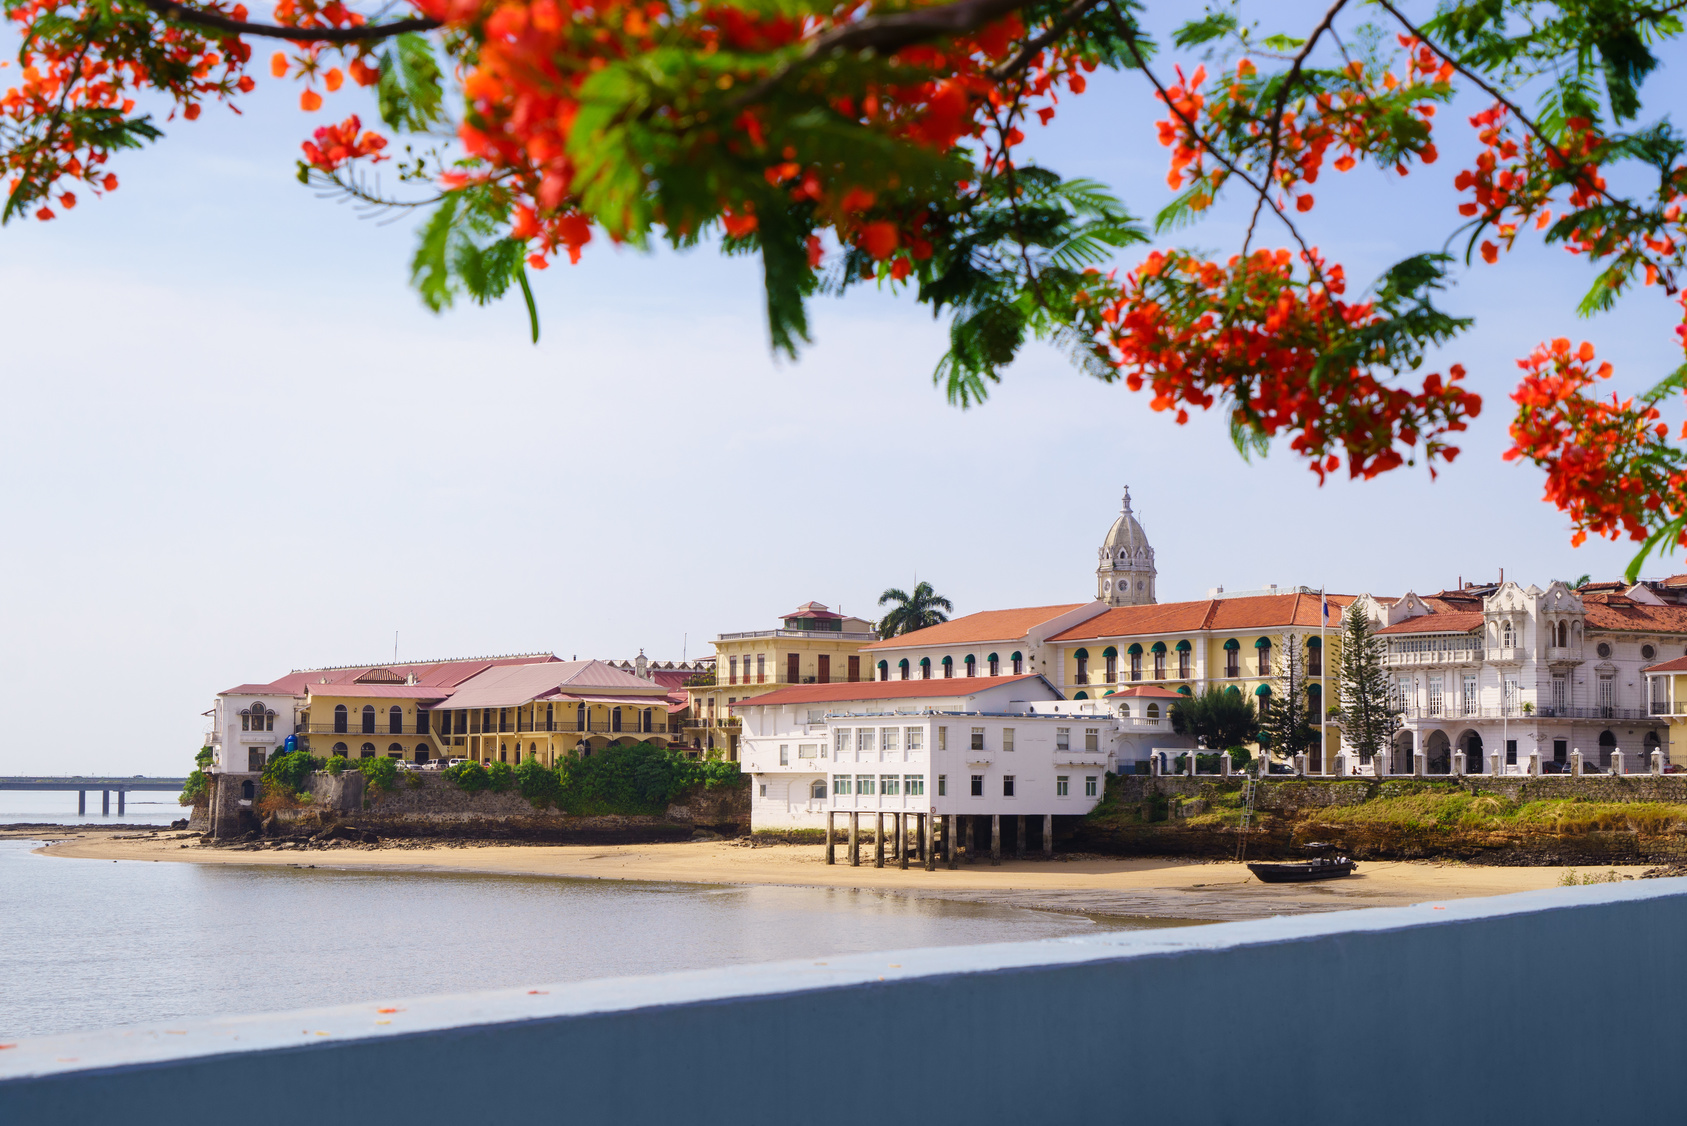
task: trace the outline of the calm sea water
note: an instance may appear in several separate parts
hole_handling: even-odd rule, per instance
[[[118,817],[116,793],[111,796],[111,815],[101,815],[101,792],[93,789],[87,793],[88,816],[77,816],[77,792],[37,791],[0,791],[0,824],[57,824],[74,825],[131,824],[166,825],[175,820],[189,816],[191,810],[178,804],[178,794],[158,792],[127,793],[124,816]]]
[[[1077,916],[832,889],[710,886],[447,874],[366,873],[158,862],[77,860],[33,855],[37,842],[0,840],[0,1039],[223,1013],[270,1011],[373,999],[660,972],[878,950],[1036,939],[1132,927],[1129,921],[1096,922]]]

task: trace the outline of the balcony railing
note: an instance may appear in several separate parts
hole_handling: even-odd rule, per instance
[[[1389,652],[1385,654],[1385,664],[1393,666],[1416,666],[1439,665],[1470,666],[1483,662],[1485,650],[1479,649],[1445,649],[1405,652]]]
[[[1524,704],[1520,702],[1511,705],[1468,708],[1460,706],[1444,706],[1440,708],[1408,706],[1401,711],[1402,718],[1410,720],[1509,719],[1554,719],[1629,720],[1646,718],[1649,710],[1641,708],[1586,706],[1535,706],[1529,711],[1524,711]]]
[[[517,725],[516,733],[576,732],[580,731],[601,732],[611,731],[612,719],[607,718],[588,718],[587,724],[583,725],[574,720],[551,720],[523,721]],[[639,732],[640,724],[636,718],[624,717],[621,724],[612,729]],[[668,725],[665,718],[661,720],[653,720],[647,730],[653,733],[666,732]]]
[[[1580,646],[1563,647],[1549,646],[1546,650],[1546,659],[1550,662],[1579,662],[1583,660],[1583,652]]]
[[[805,630],[773,629],[769,630],[725,633],[718,636],[717,641],[731,641],[767,638],[784,638],[826,640],[859,641],[865,643],[880,640],[876,632],[811,631]]]
[[[418,732],[412,724],[408,732],[403,724],[387,724],[379,723],[372,726],[364,725],[358,722],[349,722],[343,725],[331,723],[322,724],[316,723],[299,725],[297,729],[302,734],[382,735],[430,736],[432,731]]]

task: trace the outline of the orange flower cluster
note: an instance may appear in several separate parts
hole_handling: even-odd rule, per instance
[[[387,158],[381,153],[387,144],[386,139],[373,131],[363,131],[360,136],[361,122],[357,115],[351,115],[338,125],[322,127],[316,130],[312,141],[305,141],[302,146],[308,163],[325,172],[331,172],[347,161],[360,158],[369,158],[372,164]]]
[[[568,152],[585,85],[606,67],[634,56],[683,44],[708,57],[718,52],[766,52],[789,46],[856,17],[863,5],[852,0],[825,18],[799,19],[737,7],[707,7],[684,13],[656,0],[416,0],[422,12],[482,38],[473,66],[462,78],[469,111],[459,137],[481,169],[446,181],[450,187],[480,181],[509,195],[514,236],[531,241],[529,264],[541,269],[559,252],[576,260],[593,233],[588,215],[616,238],[628,237],[646,220],[684,231],[718,218],[731,236],[742,237],[758,229],[755,201],[726,184],[713,211],[638,214],[612,157],[580,168]],[[987,71],[1010,54],[1024,26],[1012,15],[966,39],[900,49],[894,62],[911,80],[831,93],[827,98],[834,111],[889,137],[942,153],[983,133],[994,109],[1013,99]],[[812,203],[819,223],[882,261],[903,250],[917,259],[931,254],[915,220],[890,222],[869,214],[883,185],[861,186],[848,171],[801,151],[806,136],[780,137],[766,110],[752,103],[678,138],[677,144],[696,153],[695,165],[721,150],[762,166],[767,184],[783,189],[793,203]],[[1029,95],[1051,98],[1057,82],[1081,91],[1082,74],[1050,50],[1026,72]],[[699,98],[734,89],[735,75],[723,70]]]
[[[1519,408],[1509,431],[1514,444],[1502,456],[1509,461],[1525,458],[1548,471],[1545,498],[1571,517],[1575,531],[1571,543],[1579,547],[1590,533],[1615,540],[1626,534],[1631,540],[1644,541],[1660,513],[1687,514],[1687,465],[1680,451],[1667,444],[1669,430],[1652,401],[1620,400],[1613,393],[1608,402],[1588,393],[1598,380],[1611,378],[1611,364],[1603,363],[1591,371],[1596,351],[1587,341],[1573,349],[1569,339],[1559,338],[1540,346],[1518,365],[1526,372],[1512,398]],[[1686,532],[1676,542],[1687,544]]]
[[[1357,60],[1336,74],[1298,110],[1286,105],[1278,132],[1276,162],[1264,172],[1266,182],[1282,191],[1281,207],[1292,201],[1296,211],[1310,211],[1315,199],[1304,187],[1316,182],[1332,146],[1340,151],[1332,166],[1347,172],[1365,155],[1393,145],[1402,146],[1427,165],[1439,158],[1428,126],[1436,111],[1432,101],[1449,97],[1454,69],[1413,38],[1401,35],[1399,41],[1407,50],[1402,77],[1387,69],[1371,72]],[[1270,158],[1271,138],[1262,123],[1271,121],[1276,99],[1250,59],[1242,58],[1231,75],[1216,76],[1208,90],[1205,66],[1186,77],[1177,67],[1178,82],[1155,96],[1173,112],[1157,124],[1159,143],[1174,150],[1167,182],[1175,190],[1205,184],[1210,190],[1191,201],[1196,210],[1203,210],[1229,173],[1221,166],[1208,167],[1209,146],[1232,149],[1246,163],[1259,168]],[[1401,127],[1391,123],[1390,109],[1406,105],[1423,123],[1407,131],[1413,136],[1398,136]],[[1409,171],[1401,158],[1392,165],[1401,176]]]
[[[41,220],[54,219],[53,202],[68,210],[77,202],[67,183],[84,184],[93,195],[117,189],[117,177],[103,169],[111,154],[111,133],[94,123],[133,111],[137,92],[152,87],[171,99],[186,120],[195,120],[205,100],[223,100],[252,89],[252,79],[242,73],[251,49],[237,37],[214,38],[155,20],[149,13],[113,23],[104,5],[76,0],[21,0],[8,6],[7,15],[23,43],[19,56],[22,82],[0,95],[0,133],[12,136],[0,155],[0,175],[15,206]],[[210,0],[203,8],[242,21],[247,16],[244,6]]]
[[[1538,145],[1532,135],[1519,142],[1509,134],[1509,110],[1498,104],[1468,119],[1484,147],[1473,169],[1462,170],[1455,179],[1455,188],[1472,193],[1472,199],[1459,205],[1460,214],[1470,217],[1479,216],[1495,224],[1499,244],[1485,239],[1479,249],[1486,262],[1496,262],[1500,248],[1511,250],[1519,230],[1532,219],[1537,229],[1545,229],[1554,218],[1549,199],[1572,162],[1569,206],[1578,210],[1596,203],[1606,185],[1598,165],[1606,145],[1587,119],[1571,117],[1565,122],[1565,139],[1556,150]],[[1566,249],[1603,256],[1614,249],[1603,244],[1603,231],[1579,229],[1572,234]]]
[[[1261,251],[1220,264],[1180,252],[1154,252],[1101,302],[1101,319],[1108,327],[1108,352],[1133,391],[1150,386],[1155,411],[1175,410],[1178,423],[1187,422],[1189,407],[1210,408],[1221,400],[1230,401],[1236,425],[1264,437],[1291,434],[1290,448],[1307,459],[1320,480],[1339,467],[1344,452],[1350,476],[1371,478],[1404,462],[1402,451],[1422,443],[1432,474],[1437,459],[1450,463],[1460,451],[1442,440],[1481,412],[1481,397],[1462,389],[1463,369],[1455,364],[1447,378],[1431,373],[1417,392],[1385,384],[1360,363],[1331,360],[1351,352],[1357,331],[1375,326],[1381,317],[1372,304],[1343,301],[1345,285],[1341,267],[1310,260],[1321,282],[1298,279],[1289,250]]]

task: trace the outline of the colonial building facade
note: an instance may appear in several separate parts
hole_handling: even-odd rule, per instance
[[[1655,712],[1648,685],[1667,685],[1667,678],[1648,677],[1649,670],[1687,652],[1687,607],[1665,603],[1645,585],[1597,584],[1575,591],[1556,581],[1543,589],[1509,581],[1420,596],[1410,593],[1387,607],[1388,624],[1378,632],[1388,645],[1386,658],[1402,723],[1385,768],[1392,773],[1414,772],[1422,755],[1426,772],[1525,773],[1534,765],[1544,772],[1565,772],[1578,750],[1587,769],[1611,770],[1616,754],[1625,772],[1647,769],[1654,751],[1669,752],[1669,722]]]

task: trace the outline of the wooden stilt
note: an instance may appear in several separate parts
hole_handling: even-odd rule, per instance
[[[1016,829],[1015,852],[1016,859],[1024,859],[1026,852],[1026,816],[1018,815],[1016,819]]]
[[[1001,818],[999,814],[991,814],[991,865],[999,866],[1001,862],[1001,837],[1000,828]]]
[[[1043,815],[1043,836],[1042,847],[1045,857],[1053,857],[1053,815]]]
[[[875,846],[875,853],[874,868],[883,869],[885,860],[885,814],[880,810],[876,815]]]
[[[953,870],[957,868],[956,851],[955,815],[947,815],[944,830],[946,861],[949,869]]]
[[[909,861],[906,834],[906,814],[899,813],[894,815],[897,836],[896,849],[899,869],[906,871],[909,867]]]
[[[963,834],[960,841],[965,861],[969,863],[973,861],[976,855],[974,842],[975,826],[975,818],[971,815],[962,815],[962,820],[964,825]]]
[[[826,830],[825,863],[829,865],[835,865],[836,861],[835,854],[835,811],[828,810],[826,816]]]
[[[853,811],[849,813],[849,838],[848,845],[850,866],[859,866],[860,862],[859,843],[859,812]]]
[[[935,815],[922,814],[918,815],[920,824],[922,856],[927,872],[935,870],[935,851],[933,838]]]

